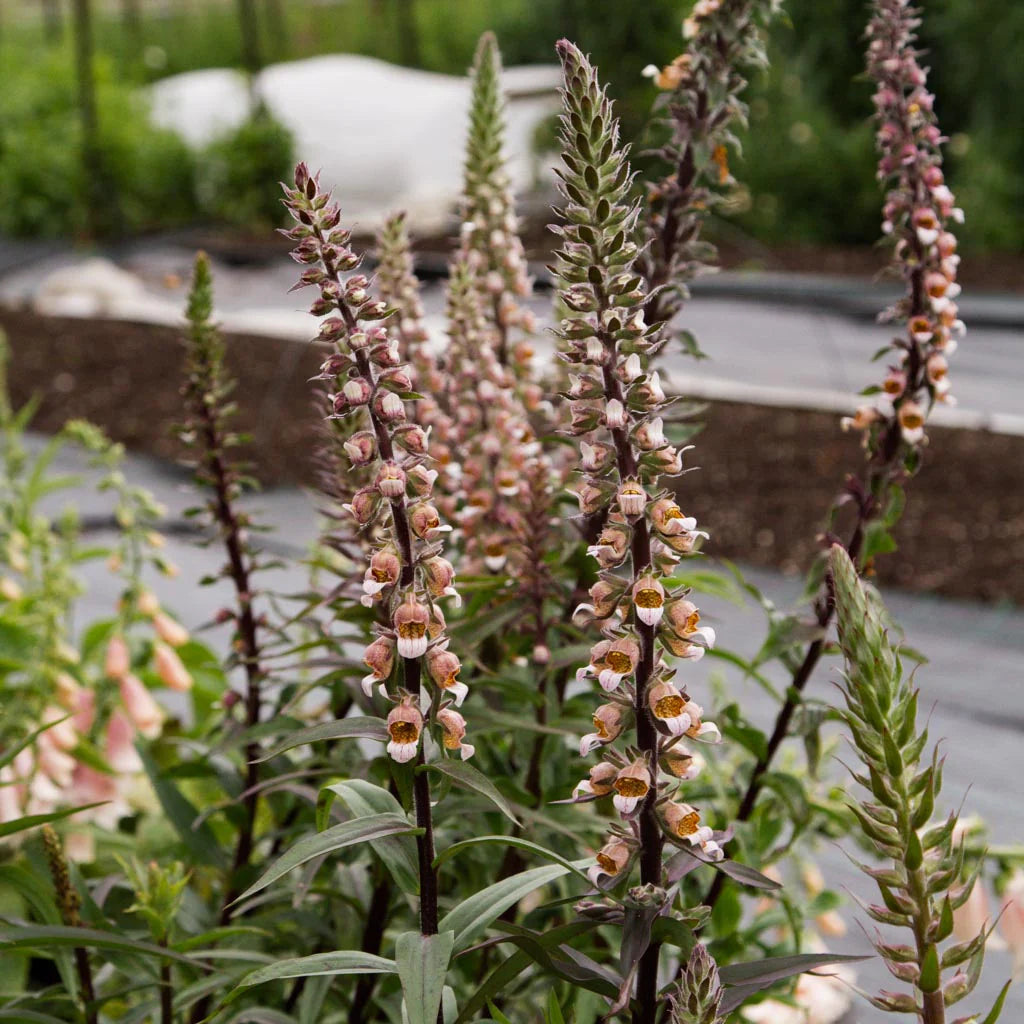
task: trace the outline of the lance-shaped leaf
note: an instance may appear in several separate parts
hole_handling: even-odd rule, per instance
[[[435,771],[451,779],[456,785],[478,793],[492,802],[516,825],[520,824],[515,816],[509,803],[490,780],[476,768],[464,762],[451,759],[442,759],[420,766],[417,771]]]
[[[421,830],[410,825],[406,817],[389,813],[354,819],[298,841],[283,855],[274,862],[255,883],[239,896],[236,902],[246,899],[259,892],[295,868],[313,859],[353,845],[392,836],[421,834]]]
[[[452,930],[455,934],[455,949],[461,951],[493,921],[506,910],[532,891],[568,873],[569,869],[560,865],[547,865],[523,872],[497,882],[465,899],[444,917],[439,926],[440,931]]]
[[[405,1013],[409,1024],[436,1024],[446,975],[454,946],[455,934],[449,930],[435,935],[425,936],[417,932],[405,932],[396,939],[396,962],[405,1002]]]
[[[317,810],[317,824],[320,829],[325,828],[331,800],[336,796],[355,818],[361,818],[376,814],[387,814],[404,815],[403,808],[394,795],[383,788],[361,779],[350,779],[324,788],[321,792]],[[413,838],[408,835],[397,835],[379,839],[372,846],[373,851],[381,860],[403,892],[415,895],[419,893],[419,880],[417,854]]]
[[[202,967],[200,963],[182,954],[161,946],[115,933],[95,929],[58,925],[10,925],[0,927],[0,951],[19,949],[35,949],[48,956],[51,947],[71,947],[90,948],[143,955],[189,964],[195,967]]]
[[[304,977],[329,976],[335,975],[395,973],[397,969],[395,961],[356,950],[343,950],[322,953],[300,958],[281,960],[253,971],[243,977],[225,1000],[225,1004],[234,1000],[243,990],[271,981]]]
[[[289,734],[270,750],[259,758],[259,762],[267,761],[287,751],[303,745],[341,739],[369,739],[387,743],[389,737],[384,721],[378,718],[366,716],[359,716],[323,723],[298,730]]]

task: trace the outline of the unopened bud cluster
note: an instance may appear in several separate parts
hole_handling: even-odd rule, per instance
[[[503,150],[505,101],[501,91],[501,60],[495,36],[490,31],[481,37],[474,60],[461,215],[462,219],[458,260],[467,264],[479,291],[484,316],[493,334],[493,347],[500,365],[511,367],[518,378],[527,376],[533,353],[529,338],[536,330],[534,314],[518,301],[530,295],[531,287]],[[516,343],[513,334],[518,330],[524,336]]]

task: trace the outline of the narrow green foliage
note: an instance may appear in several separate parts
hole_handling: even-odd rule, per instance
[[[940,951],[939,945],[952,934],[954,908],[969,897],[974,879],[965,879],[963,846],[954,842],[957,817],[953,814],[941,825],[928,827],[941,786],[940,764],[934,754],[923,768],[920,764],[928,734],[917,726],[917,693],[903,676],[900,661],[883,628],[884,610],[870,597],[845,549],[835,544],[830,557],[830,571],[836,605],[839,637],[846,664],[844,692],[848,709],[843,712],[860,759],[868,770],[872,791],[882,804],[861,800],[850,805],[866,839],[882,859],[892,862],[886,872],[863,868],[877,883],[884,905],[864,908],[874,920],[910,930],[914,945],[889,945],[878,939],[875,946],[893,975],[911,987],[911,993],[883,992],[871,1000],[874,1007],[891,1012],[917,1012],[925,1024],[944,1024],[945,1009],[968,995],[979,979],[984,955],[984,933],[967,942]]]

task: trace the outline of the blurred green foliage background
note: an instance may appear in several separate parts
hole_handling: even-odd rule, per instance
[[[248,67],[329,52],[353,52],[447,73],[464,73],[481,30],[496,29],[508,64],[552,61],[554,40],[569,35],[593,55],[617,100],[628,137],[641,135],[653,89],[639,73],[645,64],[667,62],[681,50],[680,24],[690,5],[686,0],[651,0],[641,5],[610,0],[148,0],[91,0],[104,190],[119,201],[91,225],[92,233],[131,233],[205,220],[253,226],[273,217],[275,197],[260,184],[279,178],[292,158],[286,131],[261,117],[200,153],[190,152],[176,137],[149,127],[140,85],[166,75],[202,67]],[[746,185],[724,229],[757,244],[845,246],[871,244],[877,236],[878,201],[870,123],[870,89],[861,72],[866,0],[785,0],[786,16],[771,30],[771,70],[750,88],[751,124],[736,175]],[[969,216],[962,237],[967,249],[1012,252],[1024,251],[1024,126],[1014,99],[1024,94],[1024,5],[1003,0],[925,0],[923,33],[941,124],[948,135],[950,180]],[[0,0],[0,232],[24,236],[87,232],[83,206],[88,189],[81,170],[70,4],[85,0]]]

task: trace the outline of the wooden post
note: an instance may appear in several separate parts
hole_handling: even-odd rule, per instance
[[[239,19],[241,36],[241,53],[242,65],[250,75],[256,75],[262,68],[263,64],[261,52],[258,20],[254,0],[237,0],[237,7]]]
[[[63,22],[60,4],[60,0],[41,0],[44,34],[44,38],[49,45],[57,45],[63,40]]]

